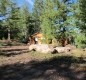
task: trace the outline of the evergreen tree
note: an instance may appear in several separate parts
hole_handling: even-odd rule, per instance
[[[2,25],[3,25],[3,27],[5,27],[5,30],[7,33],[8,34],[8,39],[10,41],[11,38],[13,38],[18,35],[17,33],[18,33],[19,28],[18,28],[18,23],[19,23],[19,7],[17,7],[17,5],[13,1],[8,0],[8,1],[7,0],[5,1],[5,0],[3,0],[1,2],[0,8],[1,8],[1,17],[4,17],[4,20],[2,19],[3,24]],[[7,1],[7,2],[6,1]],[[6,3],[5,2],[6,2]],[[4,4],[4,5],[3,5]],[[3,11],[2,10],[3,10]],[[15,32],[16,31],[16,32]],[[14,37],[13,36],[14,36]]]
[[[12,33],[13,29],[18,29],[19,15],[19,9],[15,3],[13,2],[12,1],[9,7],[9,12],[7,18],[5,20],[5,26],[7,27],[8,33],[8,40],[10,40],[12,35],[11,34],[11,33],[15,34],[14,33],[13,31]],[[16,35],[17,35],[17,34],[16,33]]]
[[[25,38],[26,38],[28,34],[29,24],[29,16],[30,18],[28,8],[26,2],[22,7],[20,13],[20,18],[21,16],[20,23],[21,28],[20,26],[21,30],[21,36]]]
[[[79,33],[80,35],[77,34],[76,38],[75,39],[77,46],[77,47],[81,48],[84,47],[82,48],[86,47],[86,4],[85,6],[86,1],[84,0],[79,0],[77,1],[78,5],[77,3],[77,9],[75,11],[76,25],[78,27]],[[82,37],[83,38],[80,37],[81,35]]]
[[[80,10],[79,14],[79,18],[80,28],[82,31],[82,32],[86,34],[86,6],[85,2],[86,4],[86,0],[79,0],[79,10]]]
[[[44,2],[44,8],[43,8],[41,16],[40,15],[41,27],[42,33],[43,33],[46,39],[46,40],[51,39],[54,37],[55,37],[54,34],[54,28],[53,21],[55,17],[54,6],[53,1],[51,0],[47,0],[45,1]]]
[[[0,0],[0,17],[2,17],[6,15],[7,13],[7,7],[11,6],[10,5],[11,0],[10,2],[10,0]]]
[[[33,17],[35,24],[34,23],[35,32],[40,32],[41,28],[40,30],[40,16],[42,15],[42,11],[44,6],[43,2],[45,1],[42,0],[35,0],[33,10],[33,14],[32,12],[33,16]]]
[[[4,23],[7,28],[8,26],[8,40],[10,40],[10,30],[9,19],[8,21],[9,14],[11,10],[11,8],[12,2],[10,0],[6,1],[8,0],[1,0],[0,3],[1,1],[0,6],[1,10],[0,13],[1,17],[4,17],[5,19],[5,23]]]

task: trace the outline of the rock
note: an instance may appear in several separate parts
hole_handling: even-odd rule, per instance
[[[33,44],[29,46],[29,51],[31,51],[37,46]]]
[[[54,49],[50,52],[53,54],[55,54],[59,52],[55,49]]]
[[[51,48],[47,45],[49,44],[37,44],[33,45],[30,45],[29,48],[30,52],[32,50],[34,50],[38,52],[45,53],[49,53],[53,52],[54,49]]]
[[[72,49],[69,47],[57,47],[55,48],[51,47],[47,44],[33,44],[35,45],[30,45],[29,48],[30,52],[32,50],[38,51],[36,52],[47,53],[53,53],[51,54],[58,53],[65,53],[70,51]]]
[[[68,52],[72,49],[69,47],[57,47],[53,49],[57,50],[58,53],[63,53]]]
[[[45,53],[50,53],[54,50],[51,48],[47,45],[47,44],[41,44],[40,47],[40,52]],[[39,51],[39,46],[38,48],[37,46],[38,50],[35,51]]]
[[[65,47],[68,47],[72,49],[76,49],[76,46],[72,45],[68,44],[70,45],[66,45]]]

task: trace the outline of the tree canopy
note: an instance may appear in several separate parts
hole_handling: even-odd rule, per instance
[[[16,39],[20,40],[24,39],[33,34],[36,32],[41,32],[46,38],[47,39],[51,39],[55,38],[58,39],[67,38],[71,36],[74,37],[75,45],[78,45],[76,46],[83,44],[85,45],[86,43],[86,4],[85,6],[86,1],[84,0],[77,0],[76,2],[73,0],[35,0],[33,7],[33,10],[30,12],[29,8],[27,3],[24,3],[24,5],[20,7],[18,6],[14,0],[0,0],[0,19],[1,17],[0,24],[0,30],[1,36],[0,34],[0,39],[4,39],[3,38],[10,40],[11,39]],[[82,34],[83,36],[83,38],[81,40],[80,37]],[[80,36],[78,35],[79,33],[80,35]]]

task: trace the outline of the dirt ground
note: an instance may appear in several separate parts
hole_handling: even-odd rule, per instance
[[[71,56],[63,56],[55,57],[59,54],[54,55],[56,54],[51,55],[31,52],[27,52],[29,53],[16,54],[18,55],[5,56],[1,55],[0,58],[0,80],[86,80],[86,61],[81,58],[75,58]],[[44,55],[51,56],[49,59]],[[43,59],[39,58],[43,56],[44,57]]]

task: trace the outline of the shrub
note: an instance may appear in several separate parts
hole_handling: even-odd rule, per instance
[[[86,46],[86,36],[84,34],[80,33],[78,33],[80,34],[76,36],[75,40],[75,44],[77,48],[85,48]]]

